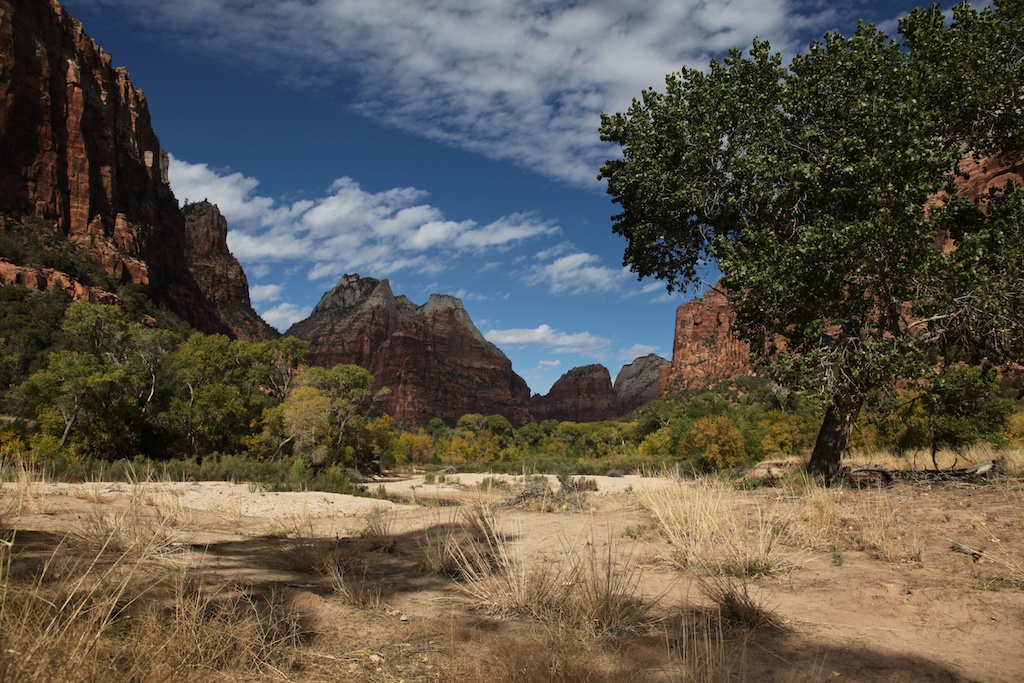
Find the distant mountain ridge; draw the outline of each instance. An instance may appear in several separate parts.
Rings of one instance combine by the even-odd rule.
[[[525,381],[513,371],[508,357],[481,335],[458,298],[434,294],[420,307],[404,296],[395,296],[388,281],[354,275],[344,275],[333,289],[325,294],[307,319],[293,325],[285,334],[309,341],[309,363],[329,367],[341,363],[357,364],[371,371],[378,386],[387,386],[391,391],[383,407],[399,421],[422,423],[436,416],[452,423],[466,413],[501,414],[517,426],[529,422],[529,389]]]
[[[604,365],[596,364],[573,368],[558,379],[546,395],[536,395],[531,398],[530,411],[535,420],[554,419],[560,421],[590,422],[620,418],[660,395],[659,377],[662,367],[669,366],[669,362],[653,353],[635,360],[621,369],[613,385],[608,369]]]

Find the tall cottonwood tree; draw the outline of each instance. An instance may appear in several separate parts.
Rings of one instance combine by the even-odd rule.
[[[622,158],[607,161],[599,174],[621,209],[613,229],[628,239],[623,262],[639,275],[662,278],[670,290],[696,284],[706,263],[718,265],[736,312],[736,330],[788,385],[819,395],[827,408],[808,469],[829,479],[836,474],[865,397],[904,378],[924,378],[955,361],[999,362],[1024,356],[1024,192],[1015,187],[970,201],[955,191],[964,164],[992,154],[1020,160],[1024,38],[1021,0],[999,0],[981,12],[962,3],[948,26],[937,8],[915,11],[901,23],[902,44],[863,23],[850,38],[831,32],[785,66],[767,43],[756,41],[746,55],[736,49],[706,72],[688,68],[668,76],[664,93],[649,89],[626,112],[602,116],[601,139],[621,144]]]
[[[373,391],[374,377],[365,369],[354,365],[338,364],[329,369],[315,366],[306,369],[296,380],[281,408],[284,432],[298,454],[308,458],[313,465],[338,464],[366,470],[373,469],[373,460],[376,455],[359,443],[356,427],[364,425],[371,411],[390,391],[386,388]]]

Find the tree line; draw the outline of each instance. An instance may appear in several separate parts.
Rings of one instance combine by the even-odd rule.
[[[0,286],[0,319],[8,333],[0,339],[0,387],[6,419],[0,426],[0,454],[66,472],[84,471],[101,463],[138,461],[164,463],[176,476],[231,477],[285,481],[292,487],[316,486],[346,490],[355,477],[389,468],[436,466],[501,471],[533,470],[578,473],[619,473],[679,466],[692,472],[741,469],[763,459],[806,455],[812,447],[824,408],[819,401],[785,389],[767,377],[740,378],[706,390],[682,392],[651,402],[621,420],[586,423],[546,420],[515,427],[502,415],[467,414],[450,424],[436,417],[425,425],[399,425],[379,408],[388,389],[375,389],[372,374],[357,366],[305,367],[306,342],[290,337],[254,343],[140,322],[121,309],[84,302],[69,303],[61,295]],[[1024,415],[1013,400],[1020,388],[990,371],[967,367],[950,371],[926,389],[909,386],[869,401],[852,436],[854,445],[865,449],[917,454],[987,443],[1004,446],[1024,440]]]

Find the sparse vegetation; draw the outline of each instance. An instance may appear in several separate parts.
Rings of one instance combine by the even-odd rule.
[[[702,574],[735,576],[750,578],[770,574],[786,565],[780,548],[784,527],[780,515],[769,505],[759,500],[750,504],[738,502],[731,488],[724,481],[713,479],[699,479],[694,482],[681,482],[672,487],[641,491],[638,496],[658,522],[661,531],[672,548],[668,558],[682,569]]]
[[[0,655],[0,681],[126,681],[143,679],[153,681],[203,680],[257,674],[271,670],[305,637],[297,616],[289,611],[278,594],[259,595],[227,586],[208,585],[187,569],[168,562],[154,551],[128,554],[113,553],[115,528],[108,539],[94,539],[101,549],[94,555],[83,553],[76,544],[59,543],[49,556],[35,560],[15,556],[16,539],[0,543],[0,629],[3,645]],[[159,543],[140,543],[153,550]]]

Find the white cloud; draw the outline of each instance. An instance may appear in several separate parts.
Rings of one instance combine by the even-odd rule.
[[[275,301],[280,298],[283,289],[281,285],[277,284],[270,284],[266,285],[256,285],[250,286],[250,300],[255,303]]]
[[[499,346],[504,345],[517,346],[538,346],[564,353],[586,353],[593,354],[598,353],[607,348],[610,343],[607,339],[586,332],[572,333],[561,332],[546,324],[542,324],[536,328],[524,328],[487,331],[484,335],[487,340]]]
[[[301,307],[291,303],[285,302],[271,308],[261,313],[261,317],[270,325],[283,332],[294,323],[303,320],[309,316],[312,311],[312,307]]]
[[[577,293],[610,292],[622,288],[631,278],[630,270],[622,268],[610,268],[599,264],[601,258],[596,255],[583,252],[579,252],[558,258],[550,264],[533,267],[526,276],[526,282],[531,285],[546,284],[552,294]]]
[[[559,233],[559,227],[532,213],[515,213],[482,225],[474,220],[453,221],[445,218],[440,209],[423,202],[427,193],[415,188],[396,188],[380,192],[367,192],[351,177],[336,179],[325,196],[286,204],[255,194],[260,181],[237,172],[217,171],[204,164],[193,164],[171,157],[169,179],[178,197],[201,197],[217,204],[229,223],[229,248],[245,265],[287,260],[310,262],[309,279],[320,279],[363,270],[383,277],[404,269],[433,274],[445,270],[459,254],[501,251],[528,240]]]
[[[623,349],[616,353],[616,359],[627,362],[632,362],[636,359],[642,357],[658,352],[657,347],[643,344],[635,344],[627,349]]]
[[[544,368],[556,368],[561,367],[563,361],[557,360],[551,360],[549,361],[545,360],[541,360],[538,365]]]
[[[224,0],[103,0],[104,4],[120,7],[130,16],[175,34],[191,49],[199,48],[250,69],[260,69],[301,87],[321,87],[341,83],[354,93],[353,108],[375,120],[497,159],[509,159],[547,175],[583,185],[594,185],[597,168],[613,151],[596,136],[599,112],[623,110],[645,87],[661,85],[665,74],[684,65],[704,67],[710,56],[734,46],[745,47],[757,35],[786,52],[797,46],[798,30],[831,27],[839,10],[815,0],[654,0],[642,3],[602,1],[567,3],[544,0],[501,2],[494,0],[332,0],[280,0],[258,3]]]
[[[489,299],[488,296],[479,294],[460,288],[452,296],[463,301],[485,301]]]
[[[536,258],[542,261],[557,257],[569,252],[576,248],[572,242],[564,241],[556,245],[547,249],[541,251],[536,254]]]
[[[192,164],[182,162],[171,156],[169,174],[176,195],[182,203],[209,200],[218,205],[221,212],[231,220],[247,220],[264,214],[272,208],[273,200],[263,197],[253,197],[252,193],[258,185],[259,181],[239,173],[220,174],[204,163]]]

